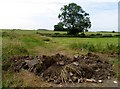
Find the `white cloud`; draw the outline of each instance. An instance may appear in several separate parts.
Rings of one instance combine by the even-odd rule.
[[[102,29],[106,30],[108,27],[108,29],[112,28],[117,27],[117,10],[115,6],[112,6],[111,8],[111,4],[109,3],[117,3],[112,5],[117,5],[118,0],[0,0],[0,13],[1,11],[0,18],[0,28],[13,28],[30,29],[35,29],[42,28],[53,29],[54,24],[55,24],[59,21],[57,17],[60,11],[60,9],[62,6],[71,2],[74,2],[78,4],[79,5],[81,5],[86,12],[90,13],[91,20],[92,22],[92,26],[91,30],[97,30],[97,28],[101,30]],[[108,8],[104,10],[103,9],[103,8]],[[113,7],[115,8],[112,9],[112,7]]]
[[[114,11],[104,11],[100,13],[98,13],[92,16],[91,18],[92,22],[92,26],[91,30],[98,31],[103,30],[110,31],[114,31],[112,30],[118,31],[118,13],[117,12],[119,11],[115,10],[116,11],[112,10]]]

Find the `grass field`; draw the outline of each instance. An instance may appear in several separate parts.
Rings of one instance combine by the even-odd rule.
[[[92,52],[109,56],[112,53],[117,53],[119,48],[118,42],[118,38],[86,38],[64,37],[50,37],[42,36],[38,34],[36,34],[36,32],[47,33],[52,33],[50,34],[56,33],[60,33],[58,32],[51,31],[47,31],[25,30],[2,30],[2,37],[0,37],[1,40],[2,38],[2,55],[3,63],[7,63],[6,62],[9,57],[15,56],[28,55],[44,55],[42,54],[48,55],[52,55],[58,53],[59,53],[70,56],[70,57],[76,55],[85,54],[88,52]],[[3,76],[3,84],[5,86],[15,86],[12,84],[10,84],[10,81],[19,82],[19,81],[15,79],[11,80],[10,76],[17,77],[9,73],[5,73],[7,74]],[[117,60],[113,60],[117,58],[117,56],[114,57],[110,59],[112,59],[116,66],[117,66]],[[96,32],[88,32],[85,34],[96,34]],[[119,33],[108,33],[114,35]],[[109,34],[107,33],[100,33],[103,34]],[[64,32],[59,32],[62,33],[66,33]]]
[[[20,55],[25,55],[29,54],[30,55],[47,54],[55,53],[60,52],[68,53],[69,55],[73,55],[77,52],[75,51],[84,52],[88,51],[103,52],[113,52],[117,51],[118,47],[118,38],[81,38],[63,37],[65,38],[59,37],[49,37],[41,36],[37,34],[36,35],[36,31],[27,31],[18,30],[14,31],[10,30],[4,30],[2,36],[3,34],[3,40],[2,38],[3,46],[3,59],[9,57],[7,56]],[[53,33],[53,31],[42,31],[40,32],[46,33],[44,32],[49,33],[47,32]],[[81,50],[83,51],[80,51]]]

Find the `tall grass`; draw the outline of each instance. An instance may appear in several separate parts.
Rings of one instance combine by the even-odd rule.
[[[34,48],[39,47],[43,47],[45,46],[45,42],[43,42],[50,39],[48,38],[46,38],[31,34],[22,34],[14,33],[14,31],[10,31],[12,32],[3,32],[2,37],[3,41],[2,39],[2,59],[4,60],[8,58],[9,57],[16,55],[28,55],[32,54],[30,55],[34,54]]]
[[[16,55],[28,55],[29,53],[25,46],[24,46],[22,42],[15,38],[14,39],[8,38],[4,38],[3,36],[2,47],[2,58],[3,60],[8,58],[9,57]]]
[[[77,50],[84,50],[92,52],[118,52],[119,47],[118,44],[108,43],[105,45],[99,44],[95,44],[87,42],[88,43],[82,43],[78,42],[76,43],[72,43],[68,46],[71,48]]]
[[[19,87],[18,88],[22,87],[26,87],[25,83],[24,82],[21,78],[19,78],[17,74],[10,72],[3,72],[3,76],[2,74],[3,78],[2,85],[2,89],[6,89],[7,87],[7,89],[13,87],[17,87],[15,88]]]
[[[32,48],[38,46],[43,46],[44,45],[44,41],[41,41],[43,40],[39,37],[34,36],[30,35],[26,35],[28,36],[23,36],[21,39],[21,40],[27,48]]]

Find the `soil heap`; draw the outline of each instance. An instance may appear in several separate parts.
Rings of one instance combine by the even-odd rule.
[[[99,56],[92,53],[87,53],[89,54],[79,56],[75,56],[72,58],[70,58],[64,55],[58,54],[50,56],[43,55],[41,56],[34,56],[36,57],[30,56],[22,56],[14,57],[10,58],[11,65],[10,68],[16,72],[19,72],[22,68],[30,71],[34,73],[39,76],[41,76],[44,80],[48,82],[52,82],[57,84],[64,83],[75,83],[90,82],[101,82],[105,79],[108,79],[114,75],[114,72],[112,68],[112,64],[109,63],[109,62],[101,60],[101,58]]]

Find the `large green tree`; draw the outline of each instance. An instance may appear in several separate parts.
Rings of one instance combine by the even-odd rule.
[[[83,32],[92,26],[91,25],[89,14],[84,11],[81,6],[80,6],[75,3],[71,3],[67,5],[64,5],[61,9],[60,8],[61,12],[58,17],[60,20],[60,22],[62,22],[64,26],[68,29],[68,33],[71,34],[75,35],[79,33],[79,32]]]

